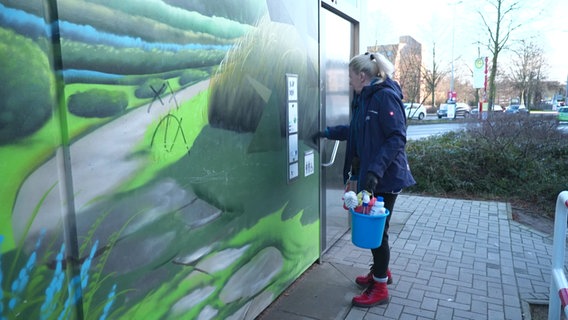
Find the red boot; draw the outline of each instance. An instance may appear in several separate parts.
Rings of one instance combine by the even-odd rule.
[[[382,304],[388,303],[389,299],[387,285],[387,283],[383,283],[379,282],[373,280],[369,287],[359,296],[355,296],[352,300],[352,305],[360,307],[370,307]]]
[[[373,280],[373,271],[371,268],[371,270],[368,274],[359,276],[356,277],[355,281],[358,285],[366,287],[370,285]],[[388,276],[387,284],[391,284],[394,282],[393,281],[390,269],[387,269],[387,278]]]

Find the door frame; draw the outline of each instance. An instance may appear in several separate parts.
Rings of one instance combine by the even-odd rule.
[[[325,129],[326,119],[326,95],[327,91],[326,84],[326,54],[321,50],[325,50],[325,16],[324,10],[339,17],[349,22],[351,26],[350,31],[350,55],[351,57],[358,53],[359,43],[359,32],[360,24],[358,20],[354,17],[345,13],[337,4],[330,4],[326,1],[322,0],[319,15],[319,24],[320,44],[319,49],[320,87],[320,107],[318,121],[318,130],[321,131]],[[327,176],[325,168],[320,165],[329,161],[331,159],[324,159],[325,153],[322,147],[324,143],[320,141],[318,149],[320,167],[319,196],[320,220],[320,240],[319,257],[318,262],[321,263],[323,254],[330,249],[333,243],[328,244],[327,237],[328,236],[327,225],[328,221],[327,216],[327,205],[326,186]],[[350,92],[349,101],[351,101],[352,95]],[[349,12],[354,12],[353,8],[350,8]],[[343,166],[343,163],[339,164],[334,164]],[[350,230],[347,227],[346,231]]]

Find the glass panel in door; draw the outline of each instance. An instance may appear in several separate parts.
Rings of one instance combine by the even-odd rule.
[[[352,23],[330,11],[322,8],[321,13],[321,53],[322,103],[321,121],[323,128],[340,124],[347,124],[349,120],[350,93],[348,75],[348,65],[352,52]],[[323,139],[320,145],[323,165],[330,165],[322,167],[322,253],[331,247],[349,229],[349,216],[342,206],[342,197],[344,190],[342,171],[345,153],[345,142],[340,143],[333,163],[329,164],[332,160],[335,141]]]

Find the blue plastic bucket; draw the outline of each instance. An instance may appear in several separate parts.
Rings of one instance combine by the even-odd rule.
[[[352,224],[351,229],[352,243],[358,247],[368,249],[373,249],[381,246],[387,216],[391,213],[387,209],[385,214],[373,215],[360,214],[351,209],[350,210],[352,219],[351,224]]]

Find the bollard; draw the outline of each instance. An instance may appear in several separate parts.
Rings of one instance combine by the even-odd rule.
[[[563,191],[558,195],[555,214],[552,266],[550,288],[549,298],[548,319],[553,320],[560,319],[560,312],[562,311],[568,319],[568,282],[564,270],[566,239],[566,234],[568,215],[568,191]]]

